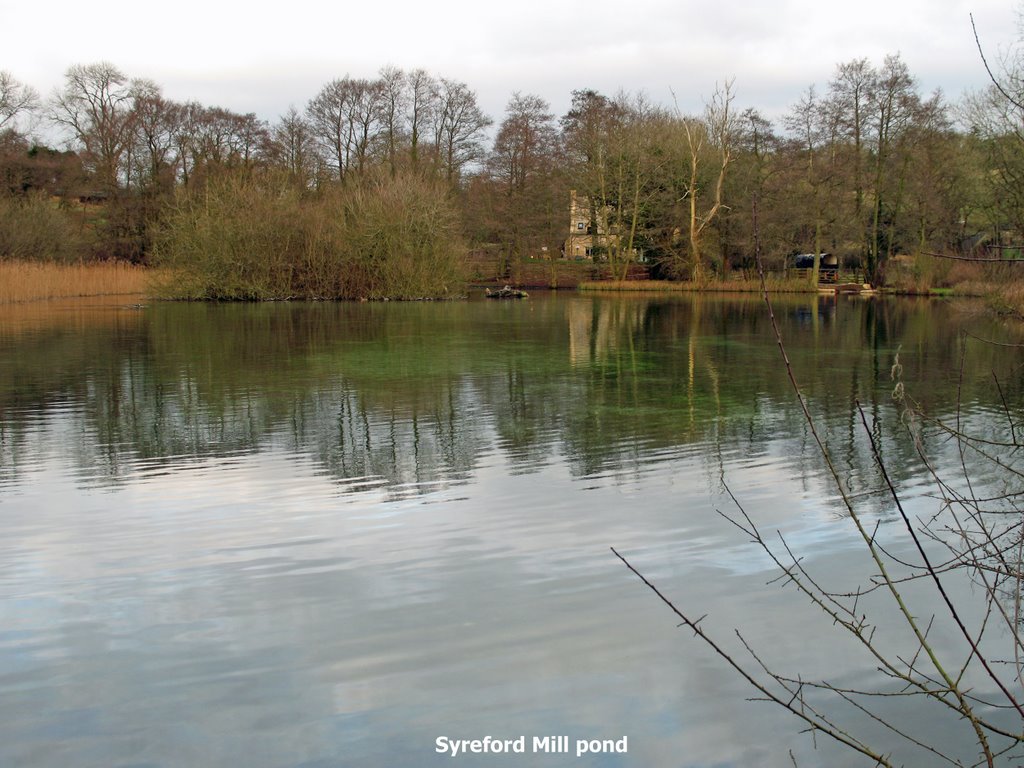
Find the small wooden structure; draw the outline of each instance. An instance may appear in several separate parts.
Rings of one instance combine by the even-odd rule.
[[[819,274],[818,278],[819,284],[836,284],[838,280],[838,260],[835,255],[828,253],[822,253],[819,257]],[[814,253],[793,255],[793,264],[798,277],[808,277],[813,270],[814,262]]]

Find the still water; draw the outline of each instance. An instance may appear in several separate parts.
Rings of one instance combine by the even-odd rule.
[[[610,553],[613,546],[730,649],[737,649],[736,628],[785,672],[855,681],[875,668],[795,593],[779,584],[769,560],[717,512],[733,512],[727,487],[766,532],[780,531],[806,564],[851,589],[871,571],[797,405],[762,301],[754,297],[597,297],[562,294],[516,302],[230,305],[148,304],[92,300],[0,308],[0,766],[405,766],[438,765],[708,766],[789,765],[863,765],[769,704],[747,701],[754,694]],[[929,413],[986,427],[1008,420],[1002,402],[1021,403],[1024,381],[1019,350],[981,343],[969,335],[1015,344],[1023,334],[962,304],[908,300],[802,297],[779,300],[775,308],[793,366],[849,492],[897,553],[908,550],[852,404],[861,400],[902,494],[915,514],[928,514],[936,503],[892,396],[890,369],[898,352],[906,389]],[[571,754],[438,755],[437,738],[478,739],[567,737]],[[626,749],[576,758],[577,739],[609,741]],[[926,445],[940,469],[960,460],[938,440]],[[906,727],[934,728],[906,712]]]

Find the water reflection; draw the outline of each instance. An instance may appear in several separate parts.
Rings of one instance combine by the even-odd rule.
[[[745,443],[755,452],[771,441],[791,441],[788,451],[801,456],[806,437],[759,298],[608,299],[553,297],[522,304],[235,306],[197,305],[110,306],[92,313],[54,313],[18,323],[8,308],[0,351],[6,375],[0,384],[4,482],[16,480],[19,465],[56,442],[89,481],[116,483],[140,463],[173,471],[191,458],[273,449],[309,454],[342,485],[376,477],[397,489],[464,481],[488,452],[501,452],[516,472],[534,472],[560,454],[578,477],[621,469],[640,473],[649,462],[710,443]],[[834,440],[853,483],[865,466],[850,403],[860,398],[881,422],[891,415],[889,369],[899,348],[907,389],[932,412],[950,411],[957,391],[948,385],[960,367],[962,317],[941,304],[830,299],[777,299],[776,310],[797,377]],[[963,399],[991,398],[991,368],[1008,366],[998,348],[975,344]],[[999,380],[1010,401],[1020,390],[1020,374],[1012,369]],[[982,333],[1006,337],[1000,328],[985,328]],[[897,455],[896,467],[912,458]]]
[[[745,692],[704,657],[687,654],[661,606],[647,602],[607,557],[610,543],[634,555],[653,577],[694,603],[712,605],[721,624],[800,625],[779,653],[814,667],[836,663],[828,645],[803,642],[818,626],[793,597],[753,595],[768,567],[714,515],[720,476],[794,543],[842,568],[856,568],[857,544],[834,519],[837,513],[758,298],[538,296],[521,303],[310,305],[72,305],[65,311],[6,308],[0,327],[0,718],[0,763],[43,765],[218,765],[431,764],[434,737],[563,733],[604,739],[629,733],[632,750],[624,764],[785,764],[789,723],[746,705]],[[847,485],[880,518],[889,514],[852,399],[863,401],[897,480],[915,491],[916,449],[899,427],[889,370],[899,347],[907,388],[934,413],[955,414],[958,394],[971,425],[994,434],[1011,429],[994,393],[993,368],[1008,402],[1019,402],[1024,384],[1016,358],[990,345],[970,345],[961,386],[962,327],[1008,342],[1017,332],[944,304],[795,297],[775,305],[790,357]],[[942,457],[944,443],[927,431],[923,441]]]

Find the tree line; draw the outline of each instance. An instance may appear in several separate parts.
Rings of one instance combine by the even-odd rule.
[[[305,103],[271,121],[213,106],[171,100],[150,80],[132,78],[106,62],[69,67],[62,86],[46,99],[7,72],[0,72],[0,192],[10,205],[41,195],[104,205],[104,215],[90,226],[93,254],[144,262],[151,256],[162,219],[181,208],[181,197],[205,189],[212,177],[274,175],[274,183],[305,199],[414,179],[447,200],[457,221],[450,235],[505,265],[524,258],[559,258],[569,231],[569,194],[574,189],[587,209],[587,232],[595,234],[589,255],[608,262],[613,274],[622,276],[633,261],[643,260],[663,277],[704,281],[752,266],[755,243],[778,260],[795,252],[832,253],[870,280],[882,281],[897,255],[968,253],[983,245],[1015,245],[1024,231],[1024,144],[1022,111],[993,88],[951,105],[940,92],[925,95],[900,55],[889,55],[877,64],[862,58],[839,64],[827,84],[810,86],[780,119],[770,120],[755,108],[738,109],[734,83],[720,83],[698,115],[652,102],[644,93],[573,91],[569,111],[557,117],[543,97],[515,92],[496,126],[468,84],[420,70],[383,67],[373,80],[347,76],[328,82]],[[42,121],[61,131],[67,142],[62,151],[33,142],[32,127]],[[13,255],[15,238],[3,228],[18,215],[0,212],[0,257]],[[1000,87],[1024,90],[1013,61],[1008,61]]]

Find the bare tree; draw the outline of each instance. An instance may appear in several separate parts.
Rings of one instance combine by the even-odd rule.
[[[306,114],[315,136],[329,165],[336,169],[338,180],[343,180],[350,171],[361,172],[365,167],[378,136],[378,120],[382,89],[381,82],[347,77],[328,83],[307,105]]]
[[[364,79],[352,81],[352,96],[349,120],[351,128],[350,133],[352,140],[352,154],[355,170],[360,173],[365,170],[380,138],[380,125],[379,121],[383,89],[382,82],[378,80],[372,81]]]
[[[549,104],[539,96],[521,94],[517,92],[511,98],[506,108],[506,115],[499,128],[488,163],[488,169],[501,190],[498,205],[501,220],[497,228],[507,247],[508,258],[539,254],[546,244],[552,253],[564,216],[565,199],[560,200],[552,180],[558,141],[558,134]]]
[[[456,185],[467,166],[483,159],[485,155],[485,131],[493,122],[478,106],[476,94],[464,83],[442,78],[437,82],[434,94],[433,132],[435,153],[442,173],[449,185]]]
[[[309,186],[315,176],[315,151],[314,142],[310,126],[294,106],[287,111],[270,130],[269,137],[268,152],[272,162],[285,169],[297,186],[304,189]]]
[[[186,187],[192,183],[198,151],[198,134],[204,108],[200,103],[191,101],[180,105],[177,120],[172,132],[177,162],[177,176]]]
[[[589,211],[589,228],[592,250],[600,235],[607,235],[609,226],[608,213],[611,206],[609,161],[615,136],[623,119],[619,106],[606,96],[590,89],[574,91],[570,110],[561,120],[564,142],[572,183],[586,195]]]
[[[854,215],[857,222],[863,222],[864,194],[863,148],[865,143],[866,123],[869,113],[868,104],[875,86],[875,72],[865,57],[839,65],[835,76],[830,84],[830,96],[844,135],[852,142],[853,186],[855,204]]]
[[[667,164],[667,154],[663,151],[667,125],[671,122],[671,115],[665,110],[652,106],[642,92],[632,96],[621,92],[613,101],[613,109],[617,119],[612,123],[608,158],[610,197],[605,203],[614,202],[611,211],[611,226],[614,236],[609,240],[608,257],[613,279],[626,280],[630,264],[636,259],[642,226],[649,223],[652,200],[665,185],[663,172]]]
[[[777,134],[774,124],[756,109],[748,108],[737,116],[737,129],[730,171],[726,180],[724,196],[730,205],[720,213],[717,229],[722,256],[730,266],[749,271],[753,266],[751,203],[754,199],[770,201],[774,215],[765,227],[776,250],[791,246],[793,240],[783,232],[790,219],[784,210],[793,194],[785,179],[788,170],[786,161],[787,143]]]
[[[30,113],[39,108],[39,98],[37,92],[29,86],[19,82],[13,75],[6,71],[0,71],[0,132],[13,127],[15,119],[21,114]]]
[[[269,136],[267,124],[253,113],[246,113],[242,114],[234,113],[230,120],[232,127],[230,135],[231,160],[233,164],[248,167],[258,164],[262,159],[262,154],[269,141]]]
[[[990,86],[982,92],[969,95],[964,104],[964,117],[971,129],[982,141],[980,151],[985,164],[983,185],[990,193],[989,215],[997,244],[1001,243],[1003,230],[1024,231],[1024,48],[1019,43],[1004,53],[994,66],[989,64],[972,17],[971,21],[980,57],[991,82]],[[1018,19],[1024,27],[1024,9]]]
[[[815,286],[819,280],[820,258],[823,251],[824,226],[828,201],[826,187],[832,177],[829,156],[829,148],[834,146],[834,122],[830,117],[835,114],[818,97],[812,84],[787,115],[785,125],[799,142],[800,152],[805,158],[804,184],[810,195],[806,205],[813,219],[813,249],[814,257],[811,281]]]
[[[306,114],[313,132],[328,165],[332,166],[339,180],[343,180],[350,165],[351,145],[350,127],[348,117],[350,95],[347,80],[335,80],[325,85],[321,90],[307,105]]]
[[[407,78],[403,70],[390,66],[380,69],[378,109],[378,119],[381,129],[384,151],[392,177],[397,173],[397,159],[403,138],[403,116],[408,99]]]
[[[406,83],[408,90],[406,119],[409,139],[410,163],[415,170],[418,166],[420,159],[420,145],[427,127],[433,120],[436,107],[437,81],[423,69],[415,69],[407,76]]]
[[[865,270],[869,280],[876,282],[885,260],[892,255],[893,239],[884,237],[887,222],[895,222],[901,204],[906,167],[905,152],[914,122],[921,114],[921,101],[916,91],[915,82],[906,65],[897,54],[886,57],[874,80],[875,86],[869,98],[870,116],[869,123],[873,147],[874,173],[872,190],[872,205]]]
[[[175,134],[181,119],[183,106],[164,98],[158,85],[148,80],[138,80],[133,83],[134,140],[130,150],[135,161],[129,171],[129,178],[134,177],[141,187],[154,186],[168,191],[175,183],[175,168],[177,164]]]
[[[733,81],[729,80],[715,91],[701,118],[682,118],[681,123],[689,159],[689,175],[687,183],[689,249],[691,276],[694,282],[701,283],[706,279],[706,269],[703,239],[709,226],[722,209],[724,181],[731,161],[736,130],[735,120],[730,108],[733,98]],[[713,163],[713,178],[709,179],[710,193],[706,192],[703,176],[704,165]]]
[[[515,92],[506,106],[506,115],[498,131],[492,155],[494,173],[508,189],[524,190],[533,178],[547,170],[557,145],[557,133],[549,104],[542,98],[533,94],[525,95]]]
[[[193,131],[191,146],[194,168],[200,166],[215,167],[248,167],[256,162],[260,149],[267,144],[266,126],[253,113],[241,114],[219,107],[211,107],[198,109],[192,116],[191,126]]]
[[[53,123],[68,130],[81,147],[88,165],[94,173],[97,182],[102,189],[112,192],[118,188],[124,156],[132,140],[132,127],[134,94],[127,77],[117,68],[106,62],[87,65],[75,65],[66,70],[64,87],[54,93],[50,101],[49,116]]]
[[[667,266],[680,230],[678,201],[685,193],[680,179],[683,136],[680,120],[667,111],[651,104],[643,93],[632,94],[621,92],[611,99],[592,90],[574,91],[571,109],[562,119],[564,161],[572,187],[584,196],[589,210],[589,224],[584,239],[593,253],[606,260],[615,279],[625,279],[630,266],[643,249],[661,256]]]

